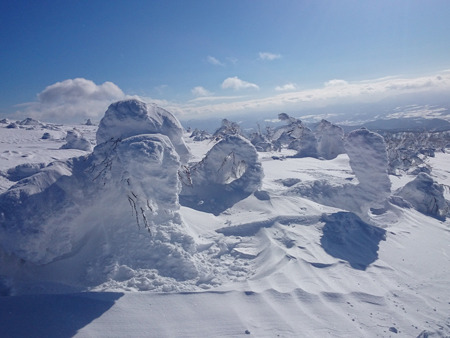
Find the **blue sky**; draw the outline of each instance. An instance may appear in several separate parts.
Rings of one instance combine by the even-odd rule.
[[[46,120],[59,120],[101,116],[108,104],[114,100],[135,96],[158,103],[180,116],[200,116],[272,110],[297,110],[319,101],[323,104],[341,99],[373,100],[405,91],[424,90],[448,90],[450,86],[450,1],[386,0],[271,1],[263,0],[197,1],[94,1],[41,1],[2,1],[0,5],[0,116],[34,116]]]

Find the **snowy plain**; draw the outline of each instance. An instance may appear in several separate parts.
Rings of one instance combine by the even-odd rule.
[[[194,208],[184,205],[169,212],[170,221],[158,214],[153,220],[167,222],[165,232],[154,225],[150,235],[141,222],[140,229],[125,198],[126,216],[107,209],[118,202],[112,197],[97,205],[106,216],[94,219],[84,215],[74,219],[99,225],[99,219],[118,220],[116,225],[102,224],[101,230],[74,232],[74,246],[54,259],[30,262],[7,251],[1,253],[0,278],[0,337],[319,337],[450,337],[450,221],[423,214],[413,208],[387,202],[383,208],[369,210],[361,216],[333,204],[333,194],[345,185],[358,185],[347,154],[342,154],[331,160],[289,157],[296,151],[283,148],[280,152],[258,152],[264,177],[258,190],[241,198],[228,207],[208,211],[202,207]],[[0,124],[0,193],[4,193],[18,182],[9,180],[8,170],[23,164],[62,161],[81,156],[89,158],[90,152],[76,149],[61,149],[67,131],[75,128],[95,146],[97,127],[82,125],[47,126],[38,125],[27,128],[6,128],[6,124]],[[450,172],[450,154],[437,153],[426,162],[432,167],[431,178],[445,186],[445,197],[449,200]],[[216,144],[210,140],[195,142],[185,133],[181,136],[192,154],[191,162],[199,162]],[[414,175],[389,176],[392,194],[414,179]],[[119,148],[117,152],[134,190],[139,188],[128,159]],[[159,241],[167,246],[151,243],[151,254],[142,253],[142,243],[159,234],[170,237]],[[127,147],[132,148],[135,144],[164,145],[167,139],[141,139],[129,140]],[[343,205],[357,204],[358,196],[341,196]],[[165,197],[148,206],[152,210],[172,195],[172,191],[163,191]],[[319,195],[311,188],[316,182],[325,182]],[[174,259],[163,259],[160,250],[169,250]],[[147,257],[156,262],[148,265],[139,261]],[[42,139],[44,131],[50,133],[50,138]],[[6,234],[1,232],[2,241],[7,241]],[[171,152],[164,152],[164,158],[171,157]],[[113,179],[106,176],[104,186]],[[106,196],[115,190],[105,190]]]

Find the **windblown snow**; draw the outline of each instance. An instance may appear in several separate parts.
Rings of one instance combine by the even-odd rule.
[[[392,157],[382,136],[366,129],[355,130],[346,136],[341,128],[324,120],[311,130],[299,120],[284,114],[278,116],[287,124],[264,134],[259,129],[248,140],[237,123],[225,120],[213,136],[198,130],[187,134],[177,119],[169,112],[155,105],[134,99],[112,103],[97,127],[92,123],[75,126],[52,125],[29,119],[16,122],[4,121],[0,127],[0,308],[0,336],[5,337],[231,337],[248,335],[256,337],[450,337],[450,281],[449,173],[450,157],[443,151],[419,157],[428,170],[405,170],[392,177]]]

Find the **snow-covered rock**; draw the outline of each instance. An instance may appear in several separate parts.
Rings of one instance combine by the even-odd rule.
[[[414,180],[408,183],[394,195],[401,197],[412,205],[415,209],[424,214],[433,216],[440,219],[445,218],[449,212],[449,205],[444,196],[444,187],[433,180],[431,176],[424,172],[420,172]]]
[[[91,143],[87,139],[83,137],[79,131],[74,128],[75,129],[67,131],[66,139],[66,143],[59,148],[62,149],[77,149],[85,151],[92,151],[92,147]]]
[[[351,167],[359,182],[360,188],[366,192],[370,200],[377,204],[384,204],[388,196],[390,195],[391,183],[387,174],[388,162],[386,147],[383,137],[378,134],[364,128],[350,132],[345,141],[345,148],[349,157]]]
[[[42,139],[50,139],[51,138],[51,134],[47,132],[45,132],[41,138]]]
[[[7,178],[11,181],[18,181],[25,178],[35,174],[45,167],[45,163],[25,163],[9,169],[8,169],[6,175],[7,173]]]
[[[9,124],[10,123],[9,119],[5,118],[3,119],[2,120],[1,118],[0,123],[5,124]]]
[[[20,126],[16,123],[13,122],[9,124],[5,127],[7,128],[10,129],[18,129],[19,127]]]
[[[335,159],[339,154],[345,153],[344,142],[344,132],[342,128],[323,119],[316,127],[314,130],[314,135],[316,136],[318,145],[317,144],[317,148],[319,156],[327,160]]]
[[[136,99],[130,99],[111,104],[100,122],[96,137],[98,145],[113,139],[123,139],[133,136],[143,134],[159,134],[166,135],[174,146],[183,164],[188,162],[190,156],[190,152],[182,139],[183,129],[179,121],[169,112],[155,104],[148,104]]]

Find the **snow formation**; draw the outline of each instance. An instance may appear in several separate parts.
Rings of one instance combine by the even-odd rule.
[[[247,140],[241,136],[237,135],[230,135],[223,138],[212,148],[200,162],[191,165],[180,172],[180,176],[184,184],[181,196],[186,204],[194,208],[211,211],[217,213],[216,207],[222,209],[231,205],[260,188],[264,176],[262,167],[255,147]]]
[[[178,195],[181,189],[178,173],[180,157],[170,138],[176,139],[184,157],[188,154],[183,142],[176,137],[181,130],[178,121],[154,105],[149,107],[139,101],[131,100],[111,105],[97,133],[97,140],[104,141],[98,144],[91,155],[53,163],[41,170],[32,166],[29,170],[38,172],[20,181],[0,196],[0,247],[7,256],[9,263],[3,265],[3,272],[12,269],[17,260],[22,260],[22,270],[33,269],[39,265],[48,272],[46,279],[64,280],[63,270],[71,269],[72,283],[83,285],[98,285],[110,279],[118,282],[131,279],[138,272],[140,277],[136,287],[143,290],[157,288],[156,275],[181,280],[196,278],[198,271],[193,255],[196,250],[196,245],[179,213]],[[122,121],[137,120],[136,113],[148,125],[141,128],[146,132],[153,128],[153,133],[137,135]],[[28,167],[19,167],[13,171],[26,176]],[[108,131],[107,125],[111,126],[112,132]]]
[[[319,124],[318,124],[314,130],[314,134],[317,139],[317,149],[319,156],[326,160],[330,160],[336,158],[337,156],[346,152],[344,146],[344,132],[342,128],[323,119]]]
[[[75,129],[67,131],[66,140],[67,141],[63,146],[62,144],[61,149],[77,149],[85,151],[92,151],[92,147],[91,143],[87,139],[83,137],[79,131],[74,128]]]
[[[97,133],[97,145],[106,142],[112,139],[116,140],[136,135],[145,134],[162,134],[167,136],[170,140],[183,163],[187,163],[190,157],[189,149],[186,146],[183,139],[183,128],[177,119],[169,112],[160,107],[155,104],[148,104],[136,99],[132,99],[118,102],[111,104],[100,122]]]
[[[449,212],[449,205],[444,196],[444,187],[436,182],[430,175],[422,171],[414,180],[408,183],[394,195],[401,197],[412,205],[418,211],[427,215],[431,215],[440,219],[445,219]]]
[[[364,128],[350,132],[345,141],[345,146],[350,162],[351,167],[359,182],[359,185],[364,191],[372,202],[376,204],[383,205],[390,193],[391,184],[387,172],[388,163],[386,147],[383,137],[378,134]]]

